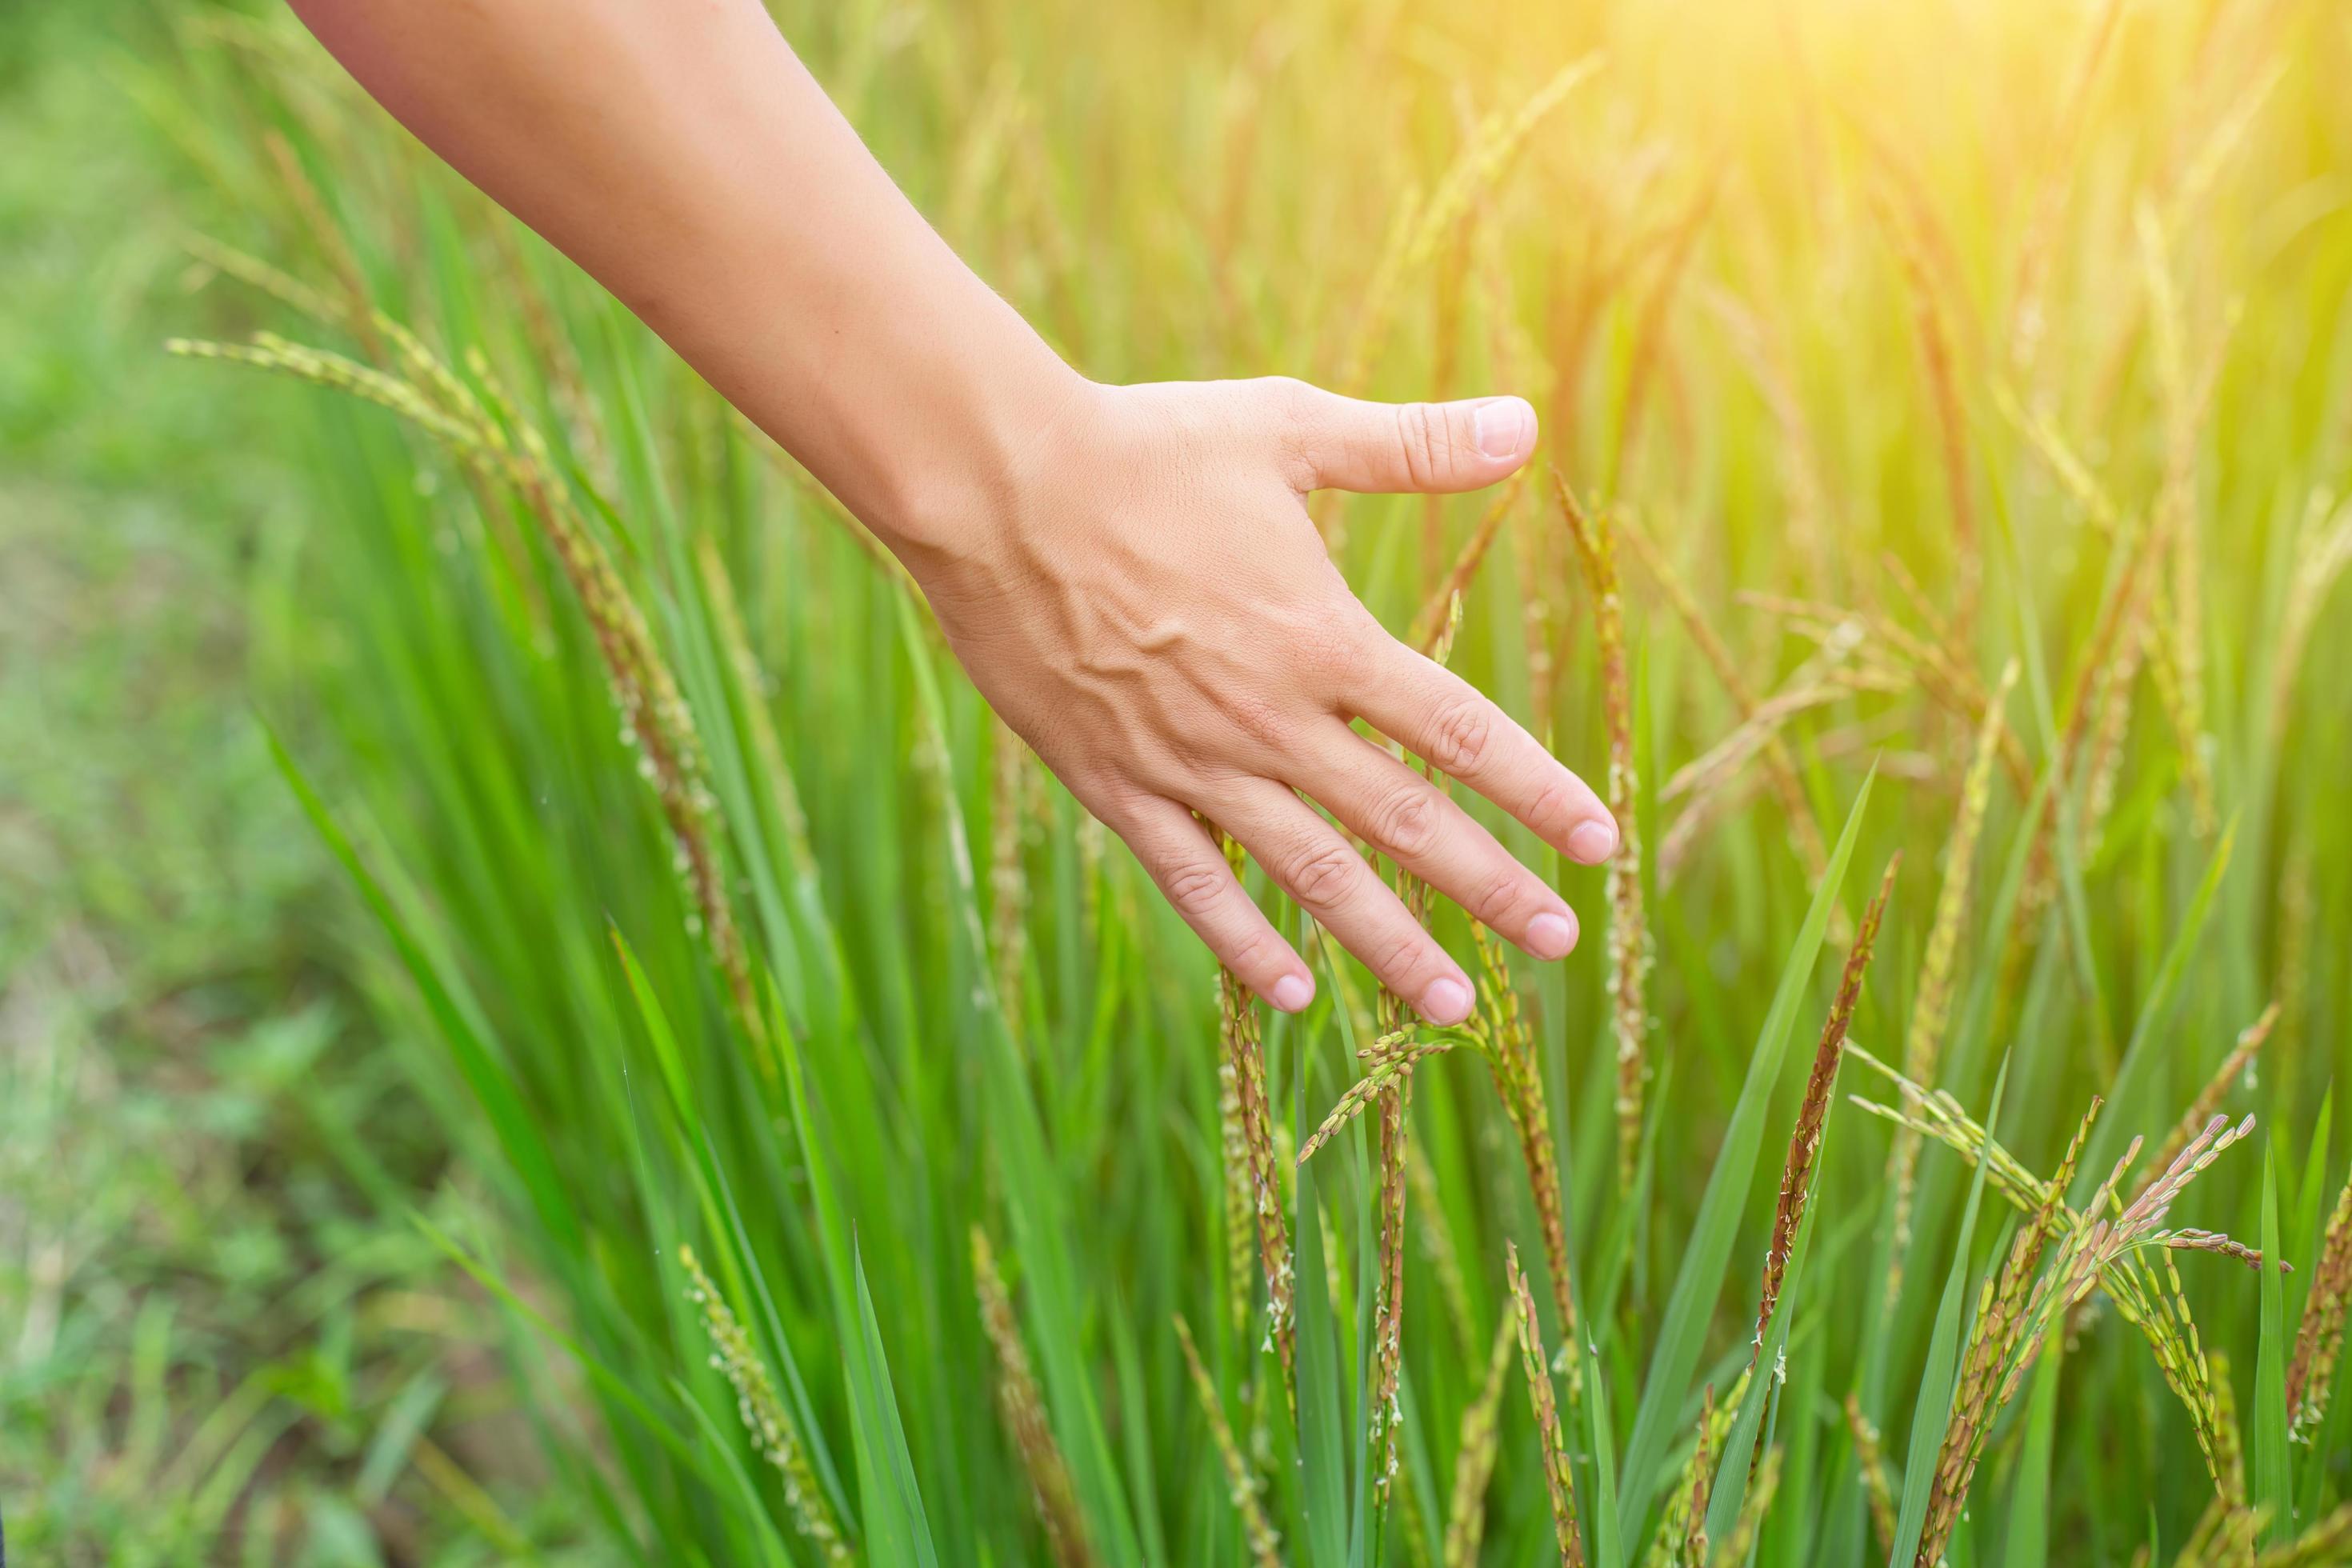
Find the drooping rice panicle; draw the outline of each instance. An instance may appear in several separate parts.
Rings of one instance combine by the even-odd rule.
[[[1480,991],[1485,1051],[1501,1101],[1517,1134],[1537,1216],[1552,1289],[1553,1302],[1565,1345],[1578,1344],[1580,1330],[1574,1302],[1561,1185],[1546,1093],[1524,1011],[1498,942],[1482,923],[1472,922],[1481,969]],[[1580,1360],[1568,1356],[1568,1381],[1571,1398],[1581,1394]]]
[[[1861,1474],[1874,1533],[1881,1547],[1891,1552],[1895,1548],[1897,1525],[1896,1505],[1886,1469],[1880,1432],[1862,1409],[1857,1394],[1849,1391],[1844,1399],[1843,1409]]]
[[[2019,664],[2012,658],[2004,668],[1996,700],[1986,710],[1963,788],[1959,812],[1947,852],[1944,877],[1922,964],[1905,1048],[1905,1074],[1915,1082],[1930,1084],[1936,1076],[1948,1016],[1962,930],[1969,907],[1974,858],[1990,796],[1990,774],[2007,699],[2018,678]],[[1888,1271],[1886,1300],[1891,1303],[1901,1290],[1904,1255],[1909,1243],[1920,1141],[1906,1130],[1898,1131],[1890,1153],[1888,1179],[1894,1192],[1894,1261]]]
[[[1899,852],[1890,858],[1876,895],[1865,908],[1842,973],[1840,984],[1822,1034],[1784,1161],[1771,1237],[1766,1255],[1751,1355],[1751,1373],[1762,1352],[1769,1323],[1779,1300],[1786,1268],[1810,1200],[1816,1163],[1846,1038],[1902,858]]]
[[[1273,1142],[1273,1121],[1268,1104],[1260,1022],[1254,995],[1233,970],[1220,963],[1220,1058],[1234,1069],[1243,1144],[1246,1154],[1261,1267],[1268,1285],[1267,1339],[1281,1362],[1286,1397],[1295,1407],[1295,1332],[1292,1255]],[[1244,870],[1244,854],[1237,840],[1219,829],[1216,836],[1228,863],[1237,876]]]
[[[2277,1023],[2280,1008],[2274,1001],[2239,1035],[2233,1047],[2151,1158],[2152,1172],[2166,1169],[2199,1131],[2212,1120],[2231,1088],[2243,1077],[2251,1083],[2255,1058]]]
[[[709,1363],[725,1376],[737,1395],[738,1415],[760,1456],[782,1479],[787,1507],[797,1528],[827,1563],[846,1565],[856,1560],[810,1463],[801,1436],[751,1340],[704,1270],[691,1247],[681,1245],[677,1255],[688,1278],[687,1300],[699,1310],[714,1347]]]
[[[1374,1302],[1372,1405],[1369,1420],[1375,1509],[1385,1509],[1399,1469],[1397,1430],[1403,1414],[1400,1394],[1402,1353],[1403,1264],[1409,1182],[1404,1172],[1410,1156],[1408,1136],[1412,1078],[1409,1065],[1378,1096],[1378,1265]]]
[[[1517,1342],[1518,1321],[1514,1304],[1499,1317],[1479,1393],[1464,1409],[1441,1560],[1444,1568],[1476,1568],[1485,1532],[1487,1490],[1496,1458],[1498,1423],[1508,1368]]]
[[[1579,552],[1593,603],[1609,748],[1607,804],[1617,823],[1621,842],[1608,864],[1610,994],[1617,1060],[1616,1101],[1620,1185],[1630,1188],[1641,1134],[1648,1022],[1647,983],[1651,956],[1641,881],[1642,850],[1630,669],[1612,527],[1607,514],[1587,515],[1556,468],[1551,474],[1555,496]]]
[[[1221,1171],[1226,1248],[1228,1313],[1232,1328],[1238,1333],[1245,1328],[1255,1295],[1257,1237],[1251,1172],[1251,1152],[1243,1118],[1237,1067],[1230,1058],[1221,1055],[1218,1066]]]
[[[1000,1418],[1030,1484],[1033,1500],[1056,1568],[1088,1568],[1099,1562],[1069,1468],[1047,1417],[1043,1392],[1032,1368],[1005,1284],[984,1231],[975,1225],[971,1231],[971,1264],[982,1323],[998,1363],[995,1387]]]
[[[1507,1243],[1507,1280],[1512,1297],[1523,1371],[1528,1384],[1561,1564],[1566,1568],[1583,1568],[1586,1560],[1575,1498],[1575,1483],[1565,1436],[1550,1380],[1549,1359],[1544,1347],[1535,1305],[1517,1259],[1516,1244]]]
[[[1236,1441],[1215,1387],[1202,1362],[1188,1323],[1180,1312],[1172,1320],[1190,1374],[1205,1414],[1227,1478],[1229,1496],[1243,1522],[1245,1539],[1257,1568],[1282,1568],[1279,1536],[1267,1518],[1260,1493],[1261,1485]]]
[[[2347,1179],[2326,1224],[2318,1261],[2314,1269],[2287,1376],[2287,1405],[2292,1429],[2307,1434],[2324,1417],[2341,1349],[2348,1301],[2352,1301],[2352,1179]]]
[[[1405,1029],[1380,1037],[1357,1054],[1366,1065],[1364,1075],[1344,1090],[1333,1108],[1300,1147],[1293,1164],[1303,1164],[1364,1110],[1391,1092],[1422,1059],[1451,1051],[1465,1042],[1468,1037],[1459,1030]]]
[[[639,770],[656,795],[693,909],[688,920],[719,967],[739,1025],[754,1044],[756,1064],[772,1079],[776,1071],[744,944],[727,892],[718,814],[698,732],[640,609],[554,467],[542,437],[499,391],[485,360],[474,355],[468,366],[484,387],[489,408],[412,333],[384,315],[372,316],[373,342],[394,345],[414,374],[405,377],[265,332],[243,345],[174,339],[165,348],[178,355],[235,362],[281,373],[379,404],[441,442],[469,472],[514,492],[541,531],[593,634],[624,726],[624,739],[640,751]]]
[[[2284,738],[2305,649],[2328,594],[2352,560],[2352,500],[2340,501],[2325,489],[2315,491],[2305,510],[2298,535],[2278,640],[2273,653],[2267,718],[2272,743],[2276,747]]]

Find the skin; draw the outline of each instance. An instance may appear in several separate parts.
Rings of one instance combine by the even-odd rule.
[[[1539,960],[1564,957],[1579,930],[1568,905],[1455,804],[1350,725],[1360,719],[1508,811],[1571,860],[1597,864],[1615,850],[1617,828],[1595,794],[1475,689],[1386,634],[1347,587],[1306,512],[1310,490],[1454,492],[1493,485],[1527,461],[1538,436],[1532,407],[1516,397],[1395,405],[1348,400],[1288,379],[1105,386],[1069,367],[930,230],[832,105],[755,0],[294,0],[295,11],[362,85],[420,140],[593,276],[841,500],[907,564],[978,689],[1092,813],[1121,837],[1194,931],[1261,996],[1291,1012],[1313,999],[1312,974],[1235,880],[1195,812],[1232,832],[1284,889],[1432,1023],[1460,1022],[1474,1004],[1470,982],[1311,801]]]

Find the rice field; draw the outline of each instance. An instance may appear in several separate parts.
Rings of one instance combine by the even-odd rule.
[[[1481,687],[1603,792],[1624,832],[1607,868],[1570,866],[1465,790],[1457,797],[1569,898],[1585,939],[1563,963],[1533,964],[1387,861],[1378,865],[1479,984],[1466,1024],[1427,1027],[1228,847],[1319,984],[1300,1016],[1259,1006],[966,682],[909,580],[860,526],[610,299],[397,132],[285,14],[234,5],[176,8],[112,68],[179,202],[173,295],[135,374],[252,411],[232,458],[283,471],[285,522],[239,571],[250,794],[333,873],[300,919],[368,1026],[328,1055],[396,1078],[415,1120],[341,1246],[406,1249],[404,1297],[465,1303],[411,1358],[274,1426],[294,1378],[224,1390],[168,1357],[144,1408],[207,1506],[140,1553],[37,1513],[64,1561],[1318,1565],[2309,1564],[2352,1562],[2352,1426],[2338,1355],[2352,1285],[2352,1149],[2332,1104],[2352,1025],[2352,710],[2343,702],[2352,437],[2352,16],[2328,0],[2089,0],[1883,9],[1836,0],[1583,6],[777,4],[782,28],[919,206],[1078,368],[1109,382],[1288,374],[1363,397],[1526,395],[1544,432],[1523,478],[1464,498],[1316,497],[1316,523],[1382,622]],[[54,1398],[22,1353],[2,1387],[20,1412]],[[353,1503],[331,1539],[284,1478]]]

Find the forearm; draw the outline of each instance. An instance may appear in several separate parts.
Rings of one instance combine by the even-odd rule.
[[[968,270],[899,193],[753,0],[478,0],[457,5],[403,0],[294,0],[295,10],[355,77],[423,142],[596,278],[902,554],[958,550],[961,535],[1005,504],[1000,492],[1080,383],[1014,311]]]

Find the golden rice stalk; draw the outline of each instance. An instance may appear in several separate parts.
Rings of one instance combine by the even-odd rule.
[[[1899,851],[1887,864],[1879,890],[1864,910],[1820,1040],[1784,1161],[1771,1238],[1768,1246],[1751,1355],[1751,1373],[1760,1354],[1811,1194],[1815,1166],[1845,1041],[1901,861]]]
[[[469,356],[469,368],[487,391],[489,408],[405,327],[380,314],[373,318],[376,343],[389,342],[411,374],[400,375],[266,332],[241,345],[174,339],[164,346],[176,355],[228,361],[284,374],[383,405],[439,441],[475,476],[514,491],[543,533],[592,629],[624,722],[624,738],[640,750],[639,770],[660,805],[693,908],[692,929],[708,943],[721,972],[740,1025],[758,1047],[757,1065],[772,1078],[776,1071],[745,948],[726,890],[717,810],[698,732],[636,603],[580,512],[538,432],[500,392],[479,353]]]
[[[1229,1319],[1235,1333],[1245,1328],[1255,1292],[1254,1271],[1256,1233],[1253,1211],[1250,1148],[1243,1117],[1238,1071],[1230,1058],[1221,1058],[1218,1068],[1221,1159],[1223,1195]]]
[[[2151,1170],[2162,1171],[2216,1114],[2229,1090],[2244,1075],[2250,1087],[2256,1057],[2273,1029],[2279,1016],[2279,1005],[2273,1001],[2237,1038],[2234,1047],[2155,1153]]]
[[[1523,468],[1496,492],[1472,534],[1415,615],[1405,641],[1432,658],[1451,620],[1458,618],[1457,603],[1475,579],[1496,535],[1524,489],[1527,469]]]
[[[2162,226],[2153,209],[2144,204],[2136,216],[2151,312],[2152,340],[2165,425],[2165,459],[2153,539],[2171,570],[2166,584],[2172,616],[2159,647],[2168,653],[2177,695],[2176,724],[2182,768],[2189,789],[2196,832],[2209,836],[2216,824],[2213,782],[2202,742],[2205,706],[2202,559],[2195,501],[2195,465],[2201,413],[2187,364],[2185,315],[2168,259]]]
[[[2328,593],[2352,559],[2352,502],[2338,502],[2326,490],[2315,491],[2304,515],[2273,668],[2268,720],[2273,746],[2283,742],[2305,651]]]
[[[1268,1105],[1260,1022],[1254,995],[1230,968],[1219,965],[1221,1060],[1231,1068],[1237,1095],[1240,1123],[1255,1209],[1260,1262],[1268,1288],[1268,1342],[1281,1360],[1286,1398],[1296,1406],[1293,1258],[1273,1147],[1272,1117]],[[1238,876],[1244,868],[1244,852],[1239,843],[1219,829],[1217,836],[1228,863]]]
[[[1300,1148],[1294,1163],[1302,1165],[1362,1111],[1398,1087],[1423,1058],[1454,1050],[1469,1037],[1458,1030],[1438,1031],[1401,1030],[1381,1037],[1357,1053],[1360,1060],[1367,1064],[1364,1076],[1349,1086]]]
[[[1651,957],[1640,875],[1642,858],[1630,673],[1612,528],[1606,513],[1588,517],[1556,468],[1551,472],[1555,495],[1580,554],[1594,605],[1595,630],[1601,654],[1604,708],[1609,738],[1608,804],[1620,829],[1621,842],[1608,867],[1610,993],[1614,1026],[1617,1063],[1616,1108],[1620,1184],[1630,1188],[1641,1135],[1648,1019],[1646,981]]]
[[[1994,388],[1995,407],[2027,441],[2098,532],[2112,539],[2126,523],[2116,502],[2074,446],[2047,414],[2027,408],[2006,383],[1997,383]]]
[[[1633,452],[1659,361],[1663,358],[1666,322],[1697,240],[1715,203],[1719,186],[1716,179],[1704,183],[1668,231],[1654,276],[1636,316],[1628,374],[1620,406],[1618,429],[1609,472],[1609,494],[1615,495],[1624,479],[1626,465]]]
[[[689,1279],[686,1299],[698,1309],[714,1346],[709,1363],[725,1376],[737,1395],[739,1417],[761,1458],[782,1476],[788,1508],[796,1525],[826,1563],[845,1565],[856,1561],[809,1461],[801,1436],[751,1340],[704,1270],[692,1248],[681,1244],[677,1256]]]
[[[329,326],[343,326],[349,318],[341,304],[291,275],[257,257],[202,234],[190,234],[182,242],[194,257],[215,270],[270,295],[310,319]]]
[[[2010,351],[2021,370],[2033,370],[2048,327],[2045,297],[2050,259],[2057,248],[2058,232],[2074,176],[2090,91],[2108,54],[2125,7],[2122,0],[2103,0],[2074,57],[2058,100],[2062,107],[2035,183],[2035,192],[2017,259],[2011,310]]]
[[[1672,775],[1659,794],[1661,804],[1685,798],[1689,801],[1661,839],[1656,859],[1661,879],[1669,881],[1677,873],[1702,832],[1740,799],[1733,786],[1748,761],[1758,754],[1786,753],[1780,732],[1787,723],[1802,713],[1846,700],[1853,695],[1853,672],[1832,669],[1825,679],[1809,683],[1797,681],[1763,701],[1730,734]],[[1802,842],[1801,831],[1791,836]]]
[[[1578,1521],[1573,1475],[1534,1301],[1517,1261],[1516,1244],[1507,1242],[1507,1276],[1517,1325],[1522,1366],[1528,1386],[1533,1415],[1538,1431],[1543,1465],[1562,1568],[1583,1568],[1586,1560]]]
[[[1751,683],[1683,580],[1631,512],[1620,516],[1621,534],[1661,591],[1731,700],[1744,728],[1757,721],[1760,705]],[[1757,749],[1768,778],[1781,805],[1792,844],[1810,878],[1817,879],[1826,867],[1826,852],[1820,827],[1787,746],[1776,730],[1769,730],[1759,739]]]
[[[1488,1358],[1486,1376],[1479,1394],[1464,1411],[1441,1561],[1444,1568],[1476,1568],[1485,1532],[1486,1497],[1497,1453],[1498,1419],[1511,1353],[1517,1343],[1517,1321],[1516,1311],[1507,1310],[1498,1321]]]
[[[1897,1525],[1896,1506],[1885,1466],[1880,1432],[1862,1409],[1857,1395],[1850,1391],[1844,1400],[1844,1412],[1860,1468],[1874,1531],[1880,1544],[1890,1552],[1894,1548]]]
[[[1483,924],[1472,922],[1481,965],[1482,1016],[1487,1060],[1502,1103],[1517,1136],[1534,1204],[1564,1346],[1577,1344],[1580,1331],[1573,1299],[1561,1185],[1544,1088],[1524,1013],[1499,943]],[[1581,1363],[1570,1353],[1567,1369],[1570,1396],[1581,1394]]]
[[[1223,1409],[1216,1389],[1201,1358],[1188,1324],[1180,1312],[1173,1319],[1179,1341],[1227,1476],[1230,1497],[1242,1520],[1245,1537],[1258,1568],[1282,1568],[1278,1536],[1267,1518],[1259,1494],[1260,1484],[1247,1463]]]
[[[2307,1435],[2322,1419],[2334,1379],[2345,1328],[2347,1300],[2352,1299],[2352,1180],[2347,1180],[2329,1219],[2309,1290],[2287,1379],[2287,1403],[2292,1428]]]
[[[1001,1272],[984,1231],[975,1225],[971,1231],[971,1263],[982,1322],[998,1362],[997,1394],[1000,1416],[1031,1484],[1033,1499],[1056,1568],[1089,1568],[1099,1561],[1066,1460],[1047,1418],[1042,1391],[1032,1368]]]
[[[1734,295],[1718,288],[1706,290],[1706,301],[1725,328],[1730,347],[1757,387],[1778,428],[1788,516],[1786,525],[1790,554],[1802,572],[1834,574],[1843,555],[1828,544],[1827,506],[1818,444],[1789,367],[1789,353],[1782,336]]]
[[[1969,908],[1974,858],[1990,795],[1990,773],[2007,700],[2018,678],[2019,665],[2013,658],[2005,667],[1996,699],[1986,710],[1964,785],[1959,815],[1947,853],[1945,875],[1931,928],[1906,1044],[1905,1073],[1923,1085],[1935,1078],[1948,1021],[1959,942]],[[1898,1131],[1891,1152],[1888,1178],[1895,1190],[1894,1263],[1889,1271],[1886,1300],[1891,1302],[1900,1292],[1903,1254],[1908,1247],[1919,1145],[1918,1138]]]
[[[1776,1445],[1763,1452],[1730,1533],[1706,1558],[1707,1568],[1739,1568],[1748,1562],[1757,1542],[1762,1520],[1777,1491],[1782,1462],[1782,1449]]]

